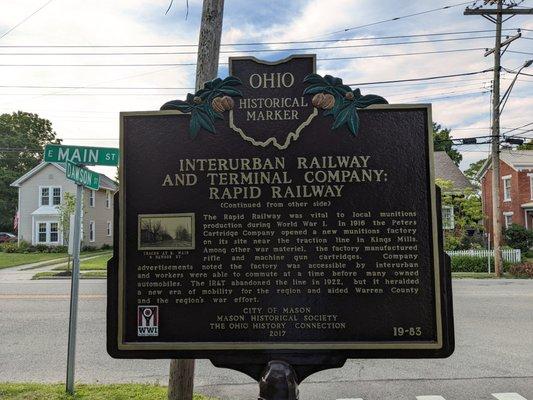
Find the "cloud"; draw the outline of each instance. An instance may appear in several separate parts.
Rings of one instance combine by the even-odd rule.
[[[231,43],[384,36],[493,29],[493,25],[482,18],[463,16],[460,7],[357,29],[333,36],[328,33],[446,5],[449,1],[441,0],[430,3],[408,2],[399,7],[396,1],[311,0],[257,2],[234,0],[226,1],[222,42]],[[197,42],[202,1],[189,0],[189,15],[185,20],[186,2],[175,0],[169,13],[164,15],[171,0],[83,1],[55,0],[41,11],[0,41],[0,45],[70,44],[99,45],[193,44]],[[483,38],[469,41],[421,43],[387,46],[335,48],[330,47],[385,43],[381,40],[321,43],[301,43],[265,46],[270,49],[319,47],[317,50],[284,50],[277,52],[220,54],[224,63],[229,55],[251,55],[266,59],[282,58],[291,53],[317,53],[319,73],[335,75],[350,83],[426,77],[482,70],[492,67],[492,58],[483,58],[483,50],[406,56],[328,61],[323,58],[355,57],[468,48],[492,47],[493,38]],[[188,89],[131,89],[125,90],[0,88],[0,113],[21,110],[35,112],[51,120],[55,129],[67,144],[118,146],[118,112],[123,111],[158,109],[167,100],[184,97]],[[488,74],[467,77],[400,84],[361,86],[362,92],[379,94],[394,102],[433,102],[433,118],[443,126],[452,127],[454,137],[476,136],[485,131],[471,128],[489,126],[490,93],[481,93],[489,87],[492,76]],[[161,87],[194,87],[194,66],[166,67],[0,67],[0,85]],[[160,64],[197,61],[195,54],[124,55],[0,55],[0,64]],[[529,122],[532,107],[531,84],[524,78],[517,83],[502,117],[502,127],[514,127]],[[0,53],[115,52],[195,52],[195,47],[167,48],[117,48],[38,49],[18,48],[0,48]],[[19,0],[4,8],[0,14],[0,33],[8,29],[42,4],[42,0]],[[528,56],[506,52],[502,65],[513,68],[521,65]],[[533,21],[525,17],[516,17],[504,26],[533,28]],[[530,52],[530,41],[521,38],[510,45],[512,50]],[[502,74],[502,92],[510,82],[513,74]],[[241,51],[255,47],[224,46],[224,50]],[[465,161],[484,154],[465,153]],[[221,66],[220,75],[227,74],[227,67]],[[387,42],[410,41],[401,37]],[[433,40],[432,35],[413,40]],[[490,36],[492,32],[479,34]]]

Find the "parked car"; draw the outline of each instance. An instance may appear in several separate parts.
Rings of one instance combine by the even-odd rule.
[[[9,242],[14,242],[17,240],[17,236],[11,233],[5,232],[0,232],[0,243]]]

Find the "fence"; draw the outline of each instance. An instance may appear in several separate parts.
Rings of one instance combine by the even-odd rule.
[[[450,256],[463,255],[467,256],[480,257],[494,257],[494,250],[488,250],[484,249],[476,250],[470,249],[472,250],[465,250],[447,251],[446,253]],[[517,263],[521,261],[521,249],[502,249],[502,256],[503,260],[514,263]]]

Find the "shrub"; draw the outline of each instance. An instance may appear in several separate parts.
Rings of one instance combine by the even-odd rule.
[[[461,246],[460,239],[454,236],[448,235],[446,235],[445,240],[445,245],[444,243],[445,250],[453,251],[454,250],[460,250]]]
[[[50,247],[44,244],[38,244],[33,247],[36,249],[36,252],[43,253],[49,253],[50,251]]]
[[[108,244],[105,244],[101,246],[101,250],[110,250],[114,247]]]
[[[17,253],[19,248],[18,249],[18,244],[13,242],[5,242],[0,245],[0,246],[3,252],[8,253]]]
[[[25,241],[21,241],[19,245],[15,242],[8,242],[0,244],[0,251],[3,251],[7,253],[36,253],[34,252],[43,253],[64,253],[68,250],[67,246],[50,246],[43,244],[32,245]]]
[[[518,264],[512,265],[509,269],[509,273],[514,276],[516,277],[523,278],[533,278],[533,263],[521,263],[523,264]]]
[[[516,224],[512,224],[511,226],[504,231],[504,237],[507,244],[508,245],[513,248],[520,249],[524,254],[528,251],[530,246],[533,241],[533,232],[529,230],[522,226]]]
[[[480,249],[484,248],[485,243],[484,238],[482,234],[478,232],[474,232],[470,234],[466,233],[460,235],[456,235],[455,232],[447,232],[445,235],[444,249],[448,251],[459,250],[476,249]]]
[[[85,246],[82,246],[81,251],[89,252],[96,251],[98,250],[96,246],[87,245],[83,245]]]
[[[28,250],[31,245],[29,242],[22,240],[19,242],[18,249],[19,247],[19,252],[23,253],[28,252]]]
[[[68,251],[68,247],[66,246],[59,245],[57,246],[51,246],[48,251],[51,253],[65,253]]]
[[[451,256],[451,266],[452,272],[488,272],[487,261],[487,257],[478,257],[463,255]],[[511,264],[505,260],[503,263],[503,270],[506,271],[508,270]],[[491,256],[490,263],[491,272],[495,271],[494,270],[494,260]]]

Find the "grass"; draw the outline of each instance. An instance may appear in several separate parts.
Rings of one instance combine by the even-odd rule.
[[[112,253],[107,253],[97,257],[86,260],[82,260],[80,264],[80,271],[88,271],[101,270],[105,271],[107,268],[107,261],[112,257]],[[66,265],[62,265],[53,269],[58,271],[62,271],[67,269]]]
[[[98,270],[94,271],[90,271],[82,273],[81,276],[82,279],[106,279],[107,277],[107,270]]]
[[[61,271],[45,271],[36,273],[32,278],[32,280],[51,279],[62,279],[70,276],[70,272],[67,273],[64,269]],[[95,271],[82,272],[80,276],[81,279],[107,279],[107,270],[97,270]]]
[[[38,262],[64,258],[67,257],[67,253],[6,253],[0,252],[0,269],[5,268],[21,265],[34,263]]]
[[[68,253],[8,253],[0,252],[0,269],[22,265],[53,260],[58,260],[59,263],[64,259],[68,258]],[[102,254],[102,257],[106,257],[110,258],[111,254],[109,250],[97,251],[81,252],[81,257],[85,257]]]
[[[0,398],[3,400],[167,400],[167,387],[154,385],[136,384],[86,385],[82,384],[76,385],[75,390],[76,392],[74,396],[65,393],[65,384],[16,383],[0,383]],[[195,393],[194,400],[216,400]]]

